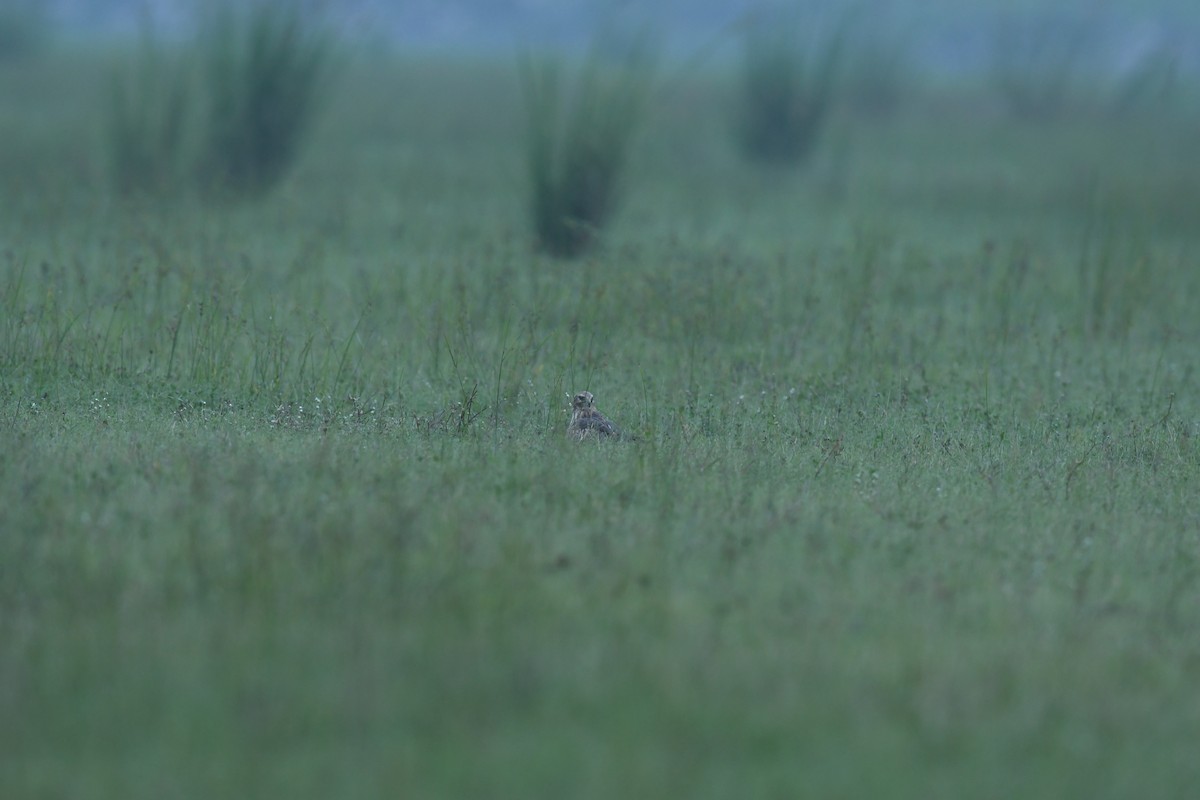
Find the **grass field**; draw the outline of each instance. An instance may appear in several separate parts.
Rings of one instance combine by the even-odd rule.
[[[929,90],[890,120],[839,113],[812,163],[787,174],[744,164],[734,143],[729,78],[718,74],[666,83],[638,143],[623,205],[600,249],[576,261],[553,260],[531,248],[516,63],[374,56],[347,63],[297,171],[272,195],[254,202],[117,201],[107,187],[102,139],[105,70],[97,55],[61,55],[0,66],[3,195],[0,207],[0,795],[6,798],[547,797],[1094,798],[1191,796],[1200,774],[1200,413],[1198,390],[1200,165],[1195,114],[1012,122],[970,86]],[[635,442],[566,442],[567,393],[586,389]]]

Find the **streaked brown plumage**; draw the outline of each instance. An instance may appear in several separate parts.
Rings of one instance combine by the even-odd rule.
[[[594,396],[590,392],[584,391],[575,395],[572,399],[572,416],[567,429],[567,436],[581,441],[586,438],[593,437],[598,438],[621,437],[622,433],[616,426],[595,408]]]

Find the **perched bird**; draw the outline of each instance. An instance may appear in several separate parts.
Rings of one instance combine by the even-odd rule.
[[[593,394],[586,390],[575,395],[572,399],[572,415],[567,430],[568,437],[581,441],[593,435],[597,438],[621,437],[622,433],[615,425],[596,409]]]

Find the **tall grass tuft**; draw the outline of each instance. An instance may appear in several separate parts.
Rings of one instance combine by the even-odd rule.
[[[1048,18],[1031,22],[1027,20],[1005,21],[997,25],[993,33],[991,79],[1001,101],[1014,117],[1027,121],[1044,121],[1061,117],[1079,108],[1089,87],[1084,84],[1097,71],[1086,63],[1088,43],[1095,37],[1087,25],[1077,20]]]
[[[49,37],[50,28],[49,13],[43,0],[0,0],[0,61],[13,60],[29,56],[44,47]]]
[[[624,172],[633,138],[645,113],[653,75],[654,49],[650,38],[644,34],[613,50],[598,44],[584,62],[572,86],[564,86],[565,65],[559,59],[524,57],[520,62],[520,74],[527,115],[527,160],[529,169],[531,214],[538,248],[557,257],[576,257],[592,246],[617,207]]]
[[[843,83],[846,103],[857,112],[870,118],[879,119],[893,116],[907,100],[906,95],[915,76],[915,70],[907,41],[895,35],[888,36],[875,33],[856,37],[846,59]]]
[[[1179,106],[1183,95],[1183,82],[1179,54],[1166,47],[1158,47],[1148,52],[1139,59],[1128,73],[1117,81],[1113,92],[1112,105],[1113,113],[1118,116],[1133,117],[1140,115],[1170,112]]]
[[[838,71],[849,28],[849,18],[825,41],[811,40],[807,46],[803,43],[798,20],[783,14],[762,14],[751,20],[745,30],[740,112],[737,117],[739,141],[745,154],[754,160],[775,163],[796,163],[813,151],[827,120],[836,95]]]
[[[177,190],[185,179],[188,166],[187,131],[192,120],[195,91],[186,55],[166,51],[146,30],[134,58],[114,75],[109,106],[108,137],[112,174],[117,190],[124,195],[159,194]]]
[[[201,35],[199,47],[204,66],[203,80],[206,92],[203,123],[204,137],[198,164],[200,183],[204,189],[223,194],[256,195],[274,188],[294,164],[305,135],[311,129],[323,79],[333,56],[333,37],[323,25],[311,23],[299,3],[259,1],[240,8],[228,2],[213,12]]]

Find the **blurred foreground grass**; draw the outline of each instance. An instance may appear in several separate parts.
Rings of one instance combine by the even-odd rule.
[[[663,100],[635,162],[628,200],[603,249],[582,262],[556,262],[531,248],[515,70],[472,61],[380,60],[351,75],[298,173],[262,203],[214,205],[186,196],[152,205],[113,201],[105,190],[89,57],[6,67],[0,283],[0,796],[19,797],[689,796],[1085,797],[1186,796],[1199,776],[1193,751],[1200,729],[1200,508],[1195,346],[1199,332],[1194,121],[1062,119],[1051,125],[1012,124],[961,92],[869,125],[843,114],[808,171],[785,177],[744,166],[732,145],[722,76],[689,80]],[[565,392],[586,389],[638,442],[581,448],[563,441]]]

